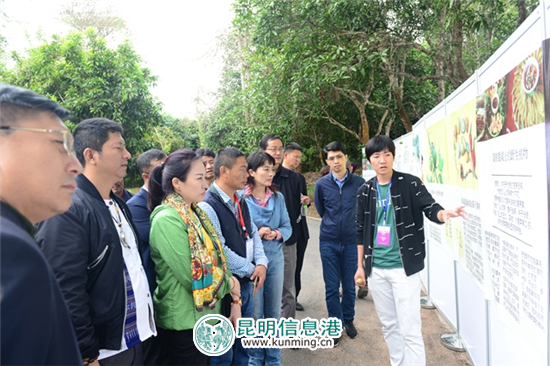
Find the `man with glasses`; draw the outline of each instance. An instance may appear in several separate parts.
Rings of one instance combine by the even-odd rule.
[[[301,185],[299,177],[297,173],[282,166],[283,154],[284,151],[282,138],[274,134],[267,134],[260,140],[260,149],[274,158],[276,163],[275,167],[276,171],[273,181],[279,188],[284,197],[292,228],[292,234],[283,247],[284,258],[285,262],[284,271],[283,294],[281,308],[281,318],[296,318],[296,299],[295,276],[297,260],[297,249],[298,233],[300,229],[299,224],[301,217],[302,200],[300,187]]]
[[[63,122],[71,116],[69,112],[48,98],[25,89],[0,83],[0,230],[1,258],[0,267],[1,289],[0,317],[2,322],[0,365],[82,365],[68,309],[53,272],[32,237],[35,232],[34,224],[66,211],[70,206],[76,187],[75,177],[83,170],[74,154],[72,136]]]
[[[342,143],[334,141],[327,145],[324,149],[326,161],[332,171],[318,180],[315,186],[314,199],[317,210],[322,219],[320,229],[320,235],[319,242],[325,286],[328,316],[340,319],[348,337],[354,339],[357,335],[357,331],[353,323],[355,312],[355,287],[354,278],[357,268],[357,251],[355,231],[356,201],[357,190],[364,184],[364,179],[349,172],[346,166],[348,158],[345,147]],[[340,284],[342,288],[342,298],[340,302],[339,292]],[[334,341],[335,347],[340,343],[337,337]]]
[[[137,231],[126,203],[111,191],[113,183],[125,176],[130,155],[122,137],[123,130],[121,125],[105,118],[92,118],[80,122],[74,132],[76,156],[84,167],[83,173],[76,177],[78,187],[72,199],[71,208],[65,213],[46,220],[40,224],[37,239],[57,278],[72,315],[72,319],[84,365],[144,365],[144,343],[156,334],[152,299],[139,251]]]

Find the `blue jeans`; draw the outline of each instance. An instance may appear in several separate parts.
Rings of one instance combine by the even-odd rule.
[[[266,273],[266,279],[262,288],[257,291],[253,298],[253,316],[255,320],[259,319],[272,318],[279,320],[280,314],[283,287],[284,275],[284,258],[282,246],[271,248],[265,245],[264,250],[269,262],[268,269]],[[272,365],[281,366],[282,355],[279,348],[252,348],[248,350],[250,357],[249,365],[257,366]]]
[[[236,338],[233,346],[224,354],[219,356],[211,357],[210,362],[210,366],[247,366],[249,362],[249,358],[248,351],[242,346],[240,338]],[[241,294],[242,306],[241,310],[243,319],[245,317],[251,318],[253,314],[252,299],[251,297],[252,289],[251,283],[250,282],[245,285],[241,285]]]
[[[357,247],[354,243],[345,245],[324,241],[320,241],[320,249],[323,271],[323,276],[325,284],[326,302],[329,317],[334,317],[340,319],[344,323],[354,320],[355,310],[355,287],[354,278],[357,268]],[[342,286],[343,294],[340,302],[339,293],[340,283]]]

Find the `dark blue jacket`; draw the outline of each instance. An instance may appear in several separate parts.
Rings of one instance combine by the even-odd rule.
[[[341,190],[333,179],[332,172],[316,181],[314,197],[317,211],[322,218],[320,229],[320,240],[334,243],[345,244],[356,244],[356,227],[355,223],[357,191],[365,181],[363,178],[348,172],[348,176]]]
[[[7,205],[0,203],[0,227],[1,259],[0,266],[1,288],[1,348],[0,365],[82,365],[81,358],[68,309],[53,273],[44,256],[29,233],[25,228],[22,219]]]
[[[147,207],[148,192],[142,187],[140,191],[129,200],[127,202],[128,207],[132,215],[133,221],[140,238],[140,249],[142,261],[149,285],[151,295],[157,287],[155,265],[150,256],[150,249],[149,238],[151,226],[150,219],[150,214]]]
[[[128,202],[133,196],[133,194],[128,191],[129,190],[123,189],[123,196],[122,198],[124,202]]]

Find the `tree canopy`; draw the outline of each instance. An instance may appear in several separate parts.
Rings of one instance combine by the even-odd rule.
[[[294,140],[306,148],[306,164],[318,165],[322,146],[333,140],[340,140],[349,146],[354,159],[359,157],[358,148],[374,135],[383,133],[395,138],[411,130],[414,123],[460,85],[499,47],[538,4],[536,0],[519,0],[515,2],[500,0],[429,0],[420,2],[407,0],[304,0],[292,1],[236,0],[232,34],[224,39],[228,54],[217,104],[204,119],[205,139],[212,148],[231,144],[243,147],[246,152],[257,148],[259,139],[264,133],[274,132],[284,136],[285,141]]]

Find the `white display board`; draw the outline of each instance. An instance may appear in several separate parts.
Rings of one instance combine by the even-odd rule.
[[[549,365],[549,203],[548,190],[550,160],[548,142],[550,135],[550,40],[546,40],[550,34],[550,3],[545,1],[480,69],[449,97],[419,121],[412,132],[396,140],[396,156],[395,169],[419,176],[435,199],[445,207],[466,206],[467,220],[457,219],[446,225],[437,225],[425,220],[425,232],[427,240],[427,269],[421,274],[430,298],[455,329],[475,365]]]

